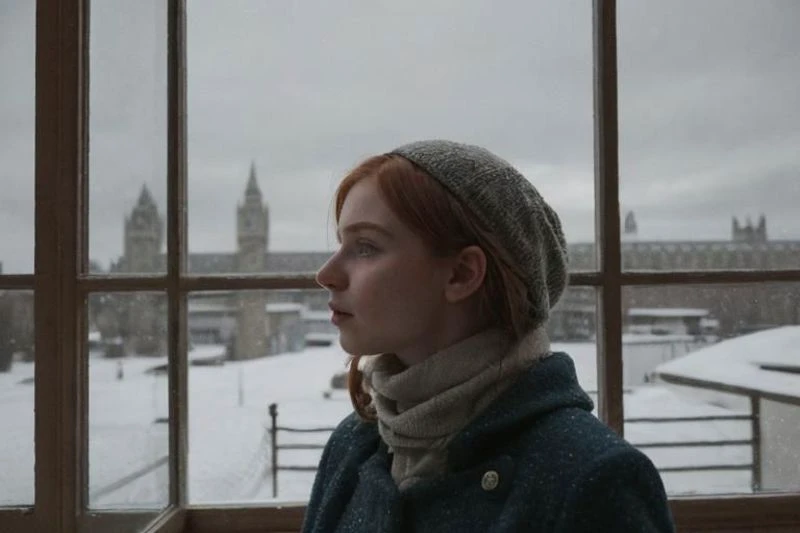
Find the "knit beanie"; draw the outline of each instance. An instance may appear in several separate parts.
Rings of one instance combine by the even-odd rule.
[[[550,310],[558,302],[567,284],[567,265],[568,261],[566,243],[558,216],[528,180],[508,162],[481,147],[444,140],[425,140],[404,145],[390,152],[414,163],[442,185],[495,236],[499,244],[522,270],[531,306],[530,313],[535,325],[540,325],[548,319]]]

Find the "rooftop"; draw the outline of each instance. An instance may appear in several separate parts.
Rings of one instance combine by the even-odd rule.
[[[628,310],[628,316],[634,317],[650,317],[669,318],[692,317],[706,317],[709,313],[708,309],[690,308],[632,308]]]
[[[798,403],[800,399],[800,326],[787,326],[762,331],[720,342],[659,366],[657,371],[661,378],[668,382],[693,386],[723,392],[749,395],[754,394],[781,402]]]

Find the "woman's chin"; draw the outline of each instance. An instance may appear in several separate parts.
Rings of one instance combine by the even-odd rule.
[[[384,352],[384,350],[380,350],[374,343],[364,342],[364,340],[356,338],[351,334],[346,334],[340,331],[339,340],[340,345],[343,350],[350,355],[355,356],[362,356],[379,354]]]
[[[342,349],[348,354],[353,356],[357,355],[361,355],[359,348],[360,344],[350,335],[345,334],[340,331],[339,338],[339,343]]]

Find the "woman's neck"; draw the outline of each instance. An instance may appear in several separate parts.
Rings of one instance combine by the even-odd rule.
[[[409,367],[421,363],[433,355],[476,335],[481,332],[489,329],[490,325],[487,320],[476,317],[474,313],[455,313],[437,326],[438,333],[426,335],[426,338],[394,352],[394,354],[405,366]]]

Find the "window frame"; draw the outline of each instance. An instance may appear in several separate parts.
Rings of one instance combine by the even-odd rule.
[[[242,275],[199,276],[187,274],[186,25],[186,0],[168,0],[168,91],[167,272],[162,275],[99,276],[88,273],[88,116],[89,0],[36,0],[36,36],[35,266],[33,275],[0,275],[0,289],[25,289],[34,291],[35,366],[35,507],[0,509],[0,526],[13,530],[62,532],[107,530],[117,524],[130,526],[139,522],[148,533],[284,531],[300,529],[305,504],[268,504],[257,506],[189,506],[187,495],[187,417],[186,302],[191,291],[318,288],[311,273],[272,276]],[[86,406],[88,380],[84,333],[87,295],[94,292],[155,290],[167,293],[170,396],[170,505],[157,516],[142,517],[139,512],[87,513],[80,510],[86,498],[87,431]],[[599,255],[598,271],[571,274],[571,285],[597,289],[598,415],[621,435],[623,430],[622,379],[622,290],[630,286],[789,282],[800,282],[800,270],[623,271],[620,234],[617,44],[617,0],[593,0],[593,25],[596,249]],[[800,528],[800,493],[674,498],[670,502],[679,530],[722,529],[776,531]]]

